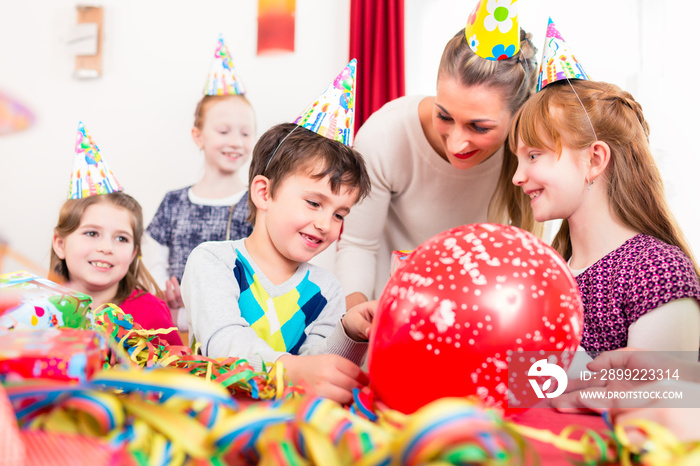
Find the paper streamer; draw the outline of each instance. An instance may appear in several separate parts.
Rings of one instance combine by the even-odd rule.
[[[304,395],[285,386],[282,366],[275,365],[267,376],[256,380],[269,385],[270,391],[260,384],[257,393],[274,394],[274,399],[254,401],[231,397],[231,385],[250,384],[249,369],[241,359],[227,365],[241,376],[224,378],[230,385],[215,382],[215,372],[224,368],[220,361],[199,361],[209,367],[190,372],[196,356],[179,348],[175,352],[154,333],[140,329],[117,306],[108,306],[95,314],[98,327],[113,332],[116,363],[85,382],[72,382],[35,379],[6,384],[6,390],[20,426],[25,430],[74,435],[109,442],[115,449],[125,448],[137,464],[159,465],[174,464],[358,465],[362,466],[437,464],[445,465],[528,464],[538,460],[528,438],[548,443],[569,454],[572,463],[590,465],[612,463],[658,466],[669,464],[698,464],[700,442],[681,442],[668,430],[652,422],[640,420],[614,426],[612,431],[599,432],[570,425],[557,435],[547,430],[528,427],[504,420],[497,411],[485,408],[479,401],[462,398],[444,398],[431,403],[410,415],[391,410],[376,400],[367,388],[354,392],[354,403],[347,408],[327,399]],[[634,429],[647,439],[642,448],[634,445],[628,439],[628,429]],[[138,345],[144,338],[151,347]],[[167,360],[168,368],[160,365]]]

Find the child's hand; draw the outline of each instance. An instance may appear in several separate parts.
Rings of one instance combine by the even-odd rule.
[[[356,305],[347,311],[341,320],[342,324],[347,335],[355,341],[363,342],[368,341],[373,318],[378,302],[377,300],[363,302]]]
[[[331,354],[297,356],[286,354],[277,359],[283,363],[286,374],[292,384],[302,386],[308,393],[330,399],[342,404],[350,404],[353,400],[352,392],[354,388],[361,388],[369,383],[369,379],[366,373],[358,366],[349,360],[340,356]]]
[[[165,297],[165,301],[169,308],[176,310],[184,307],[184,303],[182,299],[180,287],[179,283],[176,277],[172,276],[166,282],[166,288],[164,292]]]

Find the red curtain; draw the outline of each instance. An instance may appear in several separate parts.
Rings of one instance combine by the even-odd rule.
[[[358,60],[357,69],[356,106],[355,117],[355,130],[357,130],[371,114],[385,103],[405,94],[404,69],[404,0],[351,0],[350,25],[350,57]]]

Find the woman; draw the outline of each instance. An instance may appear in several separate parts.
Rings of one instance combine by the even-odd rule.
[[[461,30],[446,44],[439,67],[436,97],[402,97],[387,104],[369,118],[356,135],[355,148],[365,157],[372,184],[371,194],[346,217],[343,234],[339,243],[335,269],[345,290],[347,308],[366,300],[379,298],[390,273],[390,255],[393,250],[410,250],[436,234],[458,225],[488,221],[515,225],[539,234],[542,227],[533,220],[528,200],[510,182],[515,169],[514,159],[505,143],[513,115],[534,91],[536,72],[534,56],[537,50],[521,29],[519,48],[511,45],[511,56],[494,60],[493,54],[480,56],[471,49],[469,42],[480,52],[486,52],[469,30],[474,18],[473,14],[466,30]]]

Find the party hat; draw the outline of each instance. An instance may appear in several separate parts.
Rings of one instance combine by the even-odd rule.
[[[356,59],[352,59],[320,97],[307,108],[293,123],[315,132],[320,135],[343,143],[349,146],[353,146],[354,132],[355,100],[356,84],[356,69],[357,63]]]
[[[515,55],[520,50],[520,35],[517,16],[518,12],[518,2],[511,0],[480,0],[469,17],[465,31],[466,38],[473,52],[483,58],[494,61],[509,58]]]
[[[207,79],[204,91],[204,95],[244,95],[245,91],[241,81],[237,78],[235,69],[229,52],[223,40],[223,35],[220,34],[209,73]]]
[[[539,67],[537,89],[538,92],[547,85],[562,79],[575,79],[590,80],[590,78],[581,65],[570,50],[551,18],[549,18],[542,60]]]
[[[69,199],[78,199],[94,195],[105,194],[122,191],[123,189],[106,163],[101,155],[97,146],[94,142],[85,128],[82,122],[79,122],[75,150],[75,155],[73,171],[71,177],[69,195]]]

